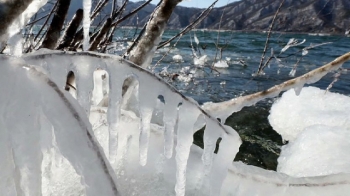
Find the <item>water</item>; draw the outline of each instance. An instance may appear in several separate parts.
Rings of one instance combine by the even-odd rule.
[[[280,56],[285,57],[313,44],[319,44],[329,42],[333,43],[311,49],[306,56],[302,56],[300,51],[296,55],[281,59],[282,66],[272,59],[270,66],[264,69],[265,75],[257,76],[251,76],[257,71],[266,39],[266,33],[229,32],[205,31],[195,31],[199,41],[201,55],[206,54],[210,59],[202,69],[194,65],[191,44],[196,47],[194,40],[194,32],[182,36],[175,47],[168,51],[173,46],[177,39],[167,47],[160,49],[153,60],[152,68],[154,72],[158,74],[178,89],[182,93],[195,99],[201,104],[208,101],[217,102],[228,100],[236,97],[261,91],[292,78],[289,74],[298,60],[302,57],[297,66],[296,77],[325,64],[333,60],[337,57],[349,51],[350,38],[342,36],[317,36],[305,34],[295,34],[275,33],[271,35],[269,47],[274,49],[276,56],[292,37],[301,41],[306,38],[305,44],[290,48]],[[276,169],[280,148],[283,144],[280,136],[270,126],[267,119],[270,107],[275,99],[269,99],[250,107],[246,108],[230,117],[226,123],[238,131],[243,141],[240,151],[235,158],[248,164],[272,170]],[[346,74],[342,74],[338,82],[333,85],[331,91],[349,95],[350,93],[349,79]],[[214,70],[210,68],[217,54],[217,60],[220,56],[216,48],[216,43],[223,48],[222,59],[230,58],[228,68]],[[330,73],[317,83],[312,85],[325,89],[333,80],[334,73]],[[116,38],[133,34],[135,30],[123,29],[117,32]],[[179,80],[176,74],[185,75],[193,74],[191,81],[187,83]],[[167,30],[162,39],[166,40],[177,34],[178,30]],[[185,62],[175,63],[171,57],[177,54],[181,55]],[[195,143],[201,147],[202,132],[198,132],[195,136]],[[266,59],[271,55],[271,48],[266,51]],[[167,68],[167,75],[160,74],[165,67]],[[153,67],[161,58],[163,58],[159,65]],[[247,66],[243,66],[238,61],[244,61]],[[342,67],[349,67],[349,62]],[[186,71],[182,69],[186,67],[190,67]],[[168,53],[165,57],[162,56]]]

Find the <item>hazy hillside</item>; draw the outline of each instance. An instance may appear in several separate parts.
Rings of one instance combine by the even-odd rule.
[[[275,31],[301,32],[328,32],[341,33],[350,28],[350,0],[286,0],[279,14],[274,27]],[[242,30],[267,30],[279,5],[282,0],[242,0],[223,7],[213,9],[209,16],[197,27],[215,29],[219,27],[221,14],[223,14],[223,19],[221,22],[221,29]],[[168,24],[168,28],[181,28],[187,25],[199,15],[202,9],[194,8],[190,8],[178,6],[175,10]],[[151,4],[140,11],[138,15],[123,23],[123,25],[132,26],[138,25],[141,26],[147,21],[150,14],[156,6]],[[76,0],[72,2],[69,17],[67,18],[71,18],[77,8],[81,8],[81,0]],[[142,2],[135,3],[130,1],[124,13],[126,14],[135,8],[142,4]],[[109,7],[105,8],[105,14],[109,13]]]

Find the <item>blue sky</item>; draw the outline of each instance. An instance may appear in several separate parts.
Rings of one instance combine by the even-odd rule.
[[[205,8],[212,4],[215,1],[213,0],[184,0],[178,5],[182,6],[191,7]],[[219,7],[224,6],[235,1],[239,1],[237,0],[220,0],[216,3],[216,7]],[[156,4],[160,1],[158,0],[154,0],[150,3]],[[140,1],[138,0],[131,0],[135,2]]]

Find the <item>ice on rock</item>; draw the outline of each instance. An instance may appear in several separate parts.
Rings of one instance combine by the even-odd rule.
[[[277,171],[288,174],[288,175],[297,177],[316,176],[322,176],[346,172],[346,173],[350,173],[350,153],[348,149],[350,148],[350,131],[346,128],[337,126],[315,125],[307,127],[299,134],[295,140],[282,147],[282,151],[278,161],[278,166]]]
[[[284,93],[280,99],[274,103],[270,111],[269,119],[270,123],[274,130],[280,134],[284,140],[292,141],[296,139],[297,135],[307,127],[313,125],[339,126],[346,128],[350,128],[350,121],[348,120],[350,115],[350,98],[347,96],[322,90],[315,87],[306,87],[301,90],[300,94],[298,97],[292,89]]]

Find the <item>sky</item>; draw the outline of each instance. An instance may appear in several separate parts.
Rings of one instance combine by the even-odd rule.
[[[211,5],[214,1],[215,0],[184,0],[178,5],[188,7],[192,7],[205,8]],[[216,4],[215,8],[216,7],[219,7],[227,5],[229,3],[231,3],[239,0],[219,0]],[[150,3],[155,4],[156,4],[160,1],[158,0],[154,0]],[[138,0],[131,0],[135,2],[140,1]]]

